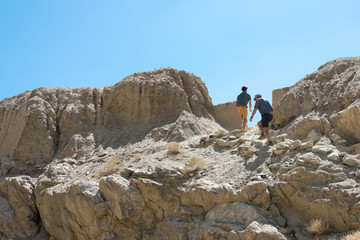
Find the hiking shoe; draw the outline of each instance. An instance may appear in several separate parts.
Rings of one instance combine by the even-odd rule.
[[[261,133],[260,137],[257,139],[261,140],[265,139],[265,134],[263,133]]]
[[[268,144],[268,146],[274,146],[273,142],[270,140]]]

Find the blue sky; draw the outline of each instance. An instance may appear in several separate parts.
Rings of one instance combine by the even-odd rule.
[[[131,74],[163,67],[171,67],[188,71],[202,78],[209,90],[213,103],[217,104],[235,100],[240,91],[242,85],[247,85],[252,96],[259,92],[270,101],[273,89],[290,86],[328,61],[336,58],[360,56],[360,0],[316,0],[288,1],[194,0],[96,0],[2,0],[0,4],[0,100],[23,92],[41,87],[103,87],[114,84]]]

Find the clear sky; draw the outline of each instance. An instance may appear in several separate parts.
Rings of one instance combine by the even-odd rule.
[[[360,56],[360,0],[303,0],[299,1],[255,0],[244,1],[239,0],[94,0],[1,0],[0,5],[0,100],[23,92],[41,87],[103,87],[114,84],[130,74],[166,67],[185,70],[201,77],[207,86],[214,105],[235,100],[243,85],[247,85],[252,98],[258,92],[270,101],[273,89],[290,86],[328,61],[336,58]]]

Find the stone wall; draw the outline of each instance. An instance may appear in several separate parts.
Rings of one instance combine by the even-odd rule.
[[[239,113],[235,107],[235,109],[234,113],[232,110],[234,106],[234,102],[230,102],[226,103],[220,104],[214,106],[213,108],[214,116],[215,119],[221,126],[230,131],[236,129],[241,129],[242,127],[242,121]]]

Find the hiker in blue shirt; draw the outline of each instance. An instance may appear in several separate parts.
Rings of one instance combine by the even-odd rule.
[[[233,113],[236,107],[240,114],[243,125],[242,126],[242,131],[245,131],[245,129],[247,122],[248,110],[247,106],[249,102],[249,109],[250,113],[252,111],[251,108],[252,107],[251,102],[251,97],[247,92],[247,86],[243,86],[242,89],[242,93],[238,95],[237,99],[234,106],[232,110]]]
[[[256,94],[254,98],[254,101],[256,101],[252,115],[250,118],[250,122],[252,122],[252,119],[258,108],[261,115],[261,119],[257,124],[261,131],[261,135],[258,139],[263,139],[266,137],[268,141],[268,143],[271,147],[273,143],[270,136],[269,129],[269,122],[271,122],[273,118],[273,113],[272,115],[273,110],[272,106],[270,104],[267,100],[262,98],[261,94]]]

